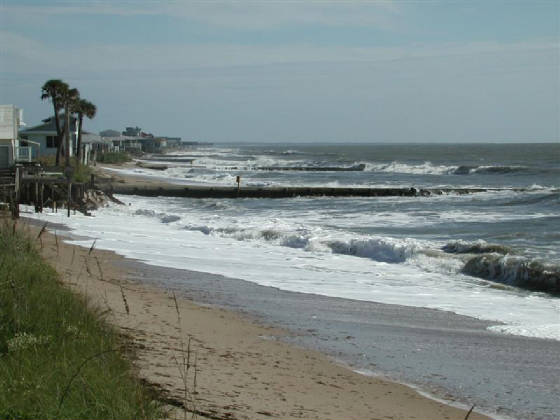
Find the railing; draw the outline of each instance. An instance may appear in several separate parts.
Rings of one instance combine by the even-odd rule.
[[[29,146],[20,146],[16,148],[17,152],[17,159],[15,159],[19,162],[31,162],[32,160],[32,148]]]

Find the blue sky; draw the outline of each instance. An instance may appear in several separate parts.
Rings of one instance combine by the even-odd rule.
[[[47,1],[3,0],[0,4],[0,103],[13,103],[23,108],[26,122],[32,126],[51,113],[50,103],[39,101],[41,84],[51,78],[61,78],[80,90],[82,96],[98,105],[98,115],[85,126],[92,131],[136,125],[157,134],[209,141],[285,142],[290,141],[332,141],[373,142],[560,141],[560,1],[324,1],[121,1]]]

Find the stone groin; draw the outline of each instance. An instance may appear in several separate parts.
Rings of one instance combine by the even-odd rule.
[[[363,164],[356,165],[347,167],[341,167],[337,166],[333,167],[327,166],[289,166],[281,167],[277,166],[263,167],[257,167],[256,170],[267,171],[301,171],[324,172],[342,172],[365,171],[365,165]]]
[[[207,198],[281,198],[318,196],[341,197],[377,197],[406,196],[410,197],[449,194],[468,194],[488,191],[484,189],[460,188],[438,189],[392,188],[355,188],[333,187],[243,187],[207,186],[161,185],[151,186],[138,186],[123,184],[113,184],[108,188],[113,194],[134,195],[153,197],[159,196],[174,197]]]

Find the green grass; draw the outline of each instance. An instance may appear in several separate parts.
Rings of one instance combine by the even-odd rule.
[[[123,341],[102,319],[102,315],[87,309],[84,300],[62,286],[55,270],[41,259],[31,239],[13,230],[6,221],[0,228],[0,419],[30,418],[120,418],[162,418],[161,405],[153,400],[152,395],[132,374],[131,365],[123,356]]]
[[[122,163],[130,161],[131,159],[128,153],[124,152],[108,152],[106,153],[102,153],[97,156],[97,162],[103,163],[114,164]]]
[[[81,165],[79,166],[74,166],[74,172],[72,177],[73,181],[73,182],[82,183],[89,182],[91,177],[92,171],[90,166]]]
[[[89,182],[92,171],[91,167],[87,165],[76,165],[76,158],[70,158],[70,165],[74,168],[74,172],[72,177],[72,181],[79,183]],[[65,162],[63,157],[59,166],[55,166],[55,156],[45,156],[38,159],[38,161],[42,166],[50,171],[55,171],[59,172],[64,173],[64,166]]]

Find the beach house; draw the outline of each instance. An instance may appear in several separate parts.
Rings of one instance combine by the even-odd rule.
[[[92,133],[86,131],[82,131],[82,151],[81,155],[82,159],[82,164],[86,165],[96,161],[97,155],[103,153],[113,150],[113,145],[112,141],[104,138],[98,134]]]
[[[54,116],[43,120],[41,124],[20,131],[20,136],[22,140],[28,140],[37,143],[38,147],[32,149],[32,158],[35,159],[40,156],[47,156],[56,155],[57,145],[56,141],[57,137],[56,122]],[[70,117],[70,156],[74,155],[76,141],[78,128],[77,119],[74,117]],[[64,127],[65,121],[65,117],[63,113],[59,118],[60,127]]]
[[[0,105],[0,168],[10,168],[20,161],[30,160],[30,146],[21,145],[18,136],[18,131],[20,127],[25,125],[23,122],[23,110],[13,105]]]

